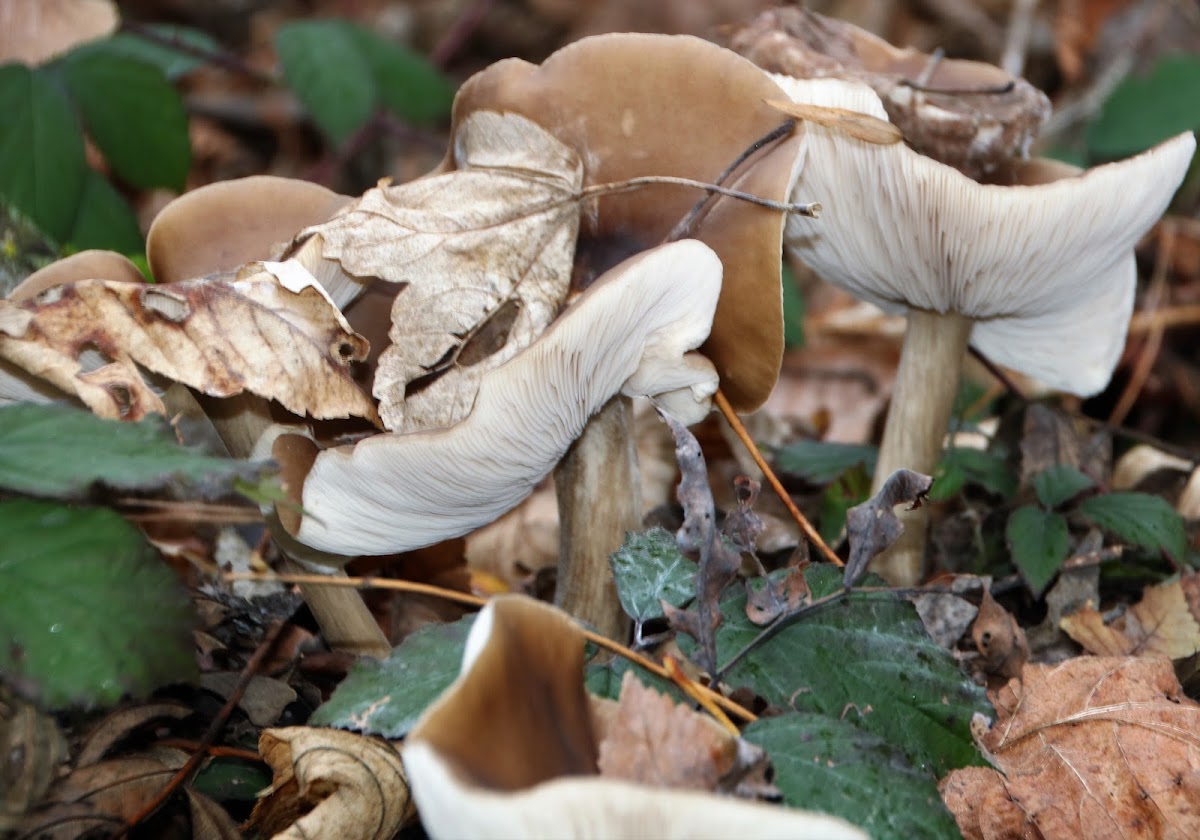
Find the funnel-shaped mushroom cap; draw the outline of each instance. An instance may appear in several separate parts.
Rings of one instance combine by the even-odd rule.
[[[247,263],[275,258],[273,247],[290,241],[299,230],[329,219],[351,200],[314,183],[296,179],[260,175],[214,183],[192,191],[170,202],[154,219],[147,236],[147,256],[153,275],[158,282],[173,282],[234,270]]]
[[[558,51],[538,67],[517,59],[498,62],[470,79],[460,90],[454,105],[455,126],[475,110],[513,111],[533,120],[579,153],[585,165],[585,186],[644,176],[675,176],[711,182],[753,144],[785,121],[763,101],[779,97],[779,89],[764,72],[737,54],[691,36],[622,34],[585,38]],[[725,268],[725,284],[710,339],[702,350],[716,365],[724,391],[738,410],[753,410],[767,398],[778,374],[783,346],[779,251],[783,217],[779,212],[722,197],[691,235],[715,249]],[[585,212],[579,246],[580,259],[594,261],[597,274],[637,251],[659,244],[703,194],[692,188],[653,186],[600,199],[594,213]],[[801,158],[802,137],[794,136],[753,156],[726,185],[772,200],[784,200]]]
[[[827,280],[892,312],[908,307],[964,314],[975,321],[970,342],[990,359],[1036,378],[1054,388],[1085,396],[1105,388],[1124,344],[1135,288],[1134,244],[1160,217],[1185,174],[1195,148],[1195,136],[1184,133],[1136,157],[1035,186],[983,185],[900,144],[872,145],[810,125],[806,165],[795,187],[795,194],[822,201],[821,222],[791,216],[785,232],[786,246]],[[855,110],[887,119],[877,95],[865,85],[834,80],[797,80],[779,78],[795,101]]]
[[[635,256],[597,280],[533,345],[482,378],[473,411],[457,425],[436,431],[371,437],[353,446],[328,450],[317,455],[302,484],[301,504],[307,515],[298,523],[282,508],[279,516],[286,529],[309,547],[344,555],[392,553],[416,548],[469,532],[514,508],[559,461],[589,420],[614,394],[668,396],[669,406],[688,423],[704,417],[718,382],[711,363],[692,351],[707,338],[721,285],[721,265],[711,249],[694,240],[682,240]],[[275,456],[282,462],[303,461],[302,441],[285,437],[276,443]],[[293,491],[308,464],[288,474]]]
[[[867,834],[843,821],[826,815],[742,801],[697,791],[659,789],[598,776],[596,738],[583,681],[583,634],[563,612],[531,599],[512,595],[495,597],[478,616],[467,640],[460,676],[426,712],[405,741],[403,759],[423,825],[432,838],[587,837],[656,838],[734,837],[749,839],[783,837],[828,840],[863,840]]]
[[[73,282],[92,279],[132,282],[142,282],[144,278],[137,266],[125,256],[116,252],[99,250],[85,250],[56,261],[31,274],[10,292],[8,299],[15,301],[30,300],[47,289]]]

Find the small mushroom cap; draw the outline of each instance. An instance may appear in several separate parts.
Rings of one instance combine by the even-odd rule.
[[[168,283],[235,270],[244,264],[274,258],[276,246],[289,242],[300,229],[328,220],[351,200],[317,184],[297,179],[261,175],[210,184],[185,194],[170,202],[154,219],[147,236],[147,257],[155,280]]]
[[[938,312],[958,312],[975,320],[970,342],[992,361],[1032,376],[1053,388],[1087,397],[1105,388],[1122,350],[1133,303],[1136,275],[1133,246],[1160,217],[1185,174],[1195,148],[1195,136],[1184,133],[1136,157],[1033,186],[984,185],[901,144],[874,146],[810,125],[806,165],[794,189],[797,195],[820,196],[823,208],[819,225],[798,217],[789,218],[785,235],[787,248],[827,280],[893,313],[911,307]],[[781,82],[797,102],[852,109],[886,119],[879,97],[865,85],[829,79],[803,81],[785,78]],[[1046,180],[1046,167],[1040,167],[1032,180]]]
[[[0,4],[0,64],[18,62],[33,65],[39,64],[82,43],[107,36],[114,32],[119,22],[118,10],[112,0],[10,0]]]
[[[28,276],[10,292],[8,299],[19,302],[32,299],[47,289],[73,282],[92,279],[133,282],[144,282],[144,277],[135,264],[123,255],[112,251],[94,250],[85,250],[54,262]]]
[[[577,150],[585,163],[585,186],[645,176],[676,176],[711,182],[753,144],[785,120],[764,102],[779,96],[779,89],[760,69],[734,53],[690,36],[616,34],[585,38],[558,51],[538,67],[517,59],[500,61],[465,82],[454,103],[455,126],[475,110],[513,111],[528,117]],[[783,347],[780,259],[781,213],[722,197],[691,235],[714,248],[725,267],[725,284],[711,336],[702,350],[716,365],[724,392],[738,410],[754,410],[767,398],[777,378]],[[654,186],[599,199],[594,213],[586,211],[579,243],[580,260],[594,260],[597,274],[633,253],[659,244],[704,194],[690,188]],[[802,137],[796,135],[752,158],[726,185],[773,200],[784,200],[801,159]],[[453,152],[442,166],[454,166]]]
[[[721,264],[712,250],[696,240],[682,240],[637,255],[601,277],[531,346],[482,378],[473,412],[455,426],[430,432],[375,435],[351,447],[334,448],[317,454],[310,468],[287,473],[292,493],[298,490],[305,515],[298,528],[281,513],[281,522],[301,542],[318,550],[344,555],[378,555],[408,550],[467,533],[513,509],[559,461],[592,415],[617,393],[652,396],[665,393],[685,422],[696,422],[706,414],[718,381],[710,362],[692,351],[707,338],[721,285]],[[276,442],[275,455],[280,460],[311,457],[311,445],[285,437]],[[299,451],[286,451],[291,442]]]

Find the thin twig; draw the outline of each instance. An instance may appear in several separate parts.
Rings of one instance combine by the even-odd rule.
[[[726,715],[723,710],[712,701],[710,697],[711,692],[707,691],[704,686],[689,678],[683,671],[674,657],[667,655],[664,659],[664,666],[672,681],[679,689],[703,708],[734,737],[738,737],[740,733],[738,729]]]
[[[494,0],[475,0],[472,4],[465,9],[448,29],[430,53],[429,60],[432,65],[443,70],[478,28],[494,4]]]
[[[661,185],[688,187],[741,200],[751,204],[782,212],[817,218],[822,206],[818,203],[799,204],[775,201],[748,193],[693,179],[667,176],[646,176],[629,179],[625,181],[594,185],[584,188],[577,194],[579,198],[583,199],[635,190],[646,186]]]
[[[727,398],[719,388],[715,396],[715,403],[766,478],[772,488],[810,542],[831,562],[840,567],[845,564],[831,549],[812,525],[793,503],[790,497],[737,416]]]
[[[158,45],[184,54],[203,62],[252,79],[258,82],[269,85],[277,84],[279,80],[276,76],[262,71],[250,65],[235,54],[218,48],[207,48],[186,41],[176,36],[164,35],[147,25],[134,21],[124,20],[121,24],[121,31]]]
[[[1165,328],[1161,323],[1149,330],[1136,360],[1129,380],[1108,420],[1109,426],[1118,426],[1124,421],[1148,379],[1161,348]],[[1165,219],[1159,227],[1158,248],[1148,296],[1147,309],[1152,313],[1159,307],[1166,294],[1167,269],[1172,261],[1175,242],[1175,226]]]

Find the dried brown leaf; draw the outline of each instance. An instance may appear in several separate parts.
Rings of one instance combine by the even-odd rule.
[[[196,280],[161,286],[126,282],[89,280],[53,288],[27,302],[0,301],[0,356],[83,400],[99,416],[134,420],[148,413],[164,413],[163,405],[138,371],[138,365],[210,395],[224,397],[249,392],[278,401],[292,413],[320,418],[364,417],[376,421],[374,405],[351,378],[349,364],[366,357],[366,342],[355,334],[310,275],[294,263],[252,264],[235,280]],[[105,365],[86,371],[98,355]]]
[[[747,600],[745,611],[749,620],[760,627],[769,624],[781,615],[795,610],[810,600],[811,593],[801,565],[797,565],[789,568],[786,574],[778,578],[764,577],[762,587],[751,586],[747,581]]]
[[[1200,836],[1200,705],[1185,696],[1165,659],[1081,657],[1056,666],[1030,665],[992,699],[1000,719],[980,740],[999,769],[966,768],[953,771],[941,784],[942,794],[965,836],[1003,840],[1029,837],[1172,838],[1179,840]],[[1023,817],[1019,819],[1006,802],[1014,804]]]
[[[481,377],[529,345],[552,320],[567,297],[580,214],[578,192],[582,182],[582,167],[576,152],[521,115],[479,111],[464,120],[453,141],[461,169],[396,186],[374,188],[343,214],[302,234],[321,236],[323,257],[337,260],[348,273],[403,284],[392,308],[391,346],[380,357],[373,389],[386,427],[399,432],[451,426],[471,412]]]
[[[1162,656],[1172,659],[1181,659],[1200,651],[1200,626],[1190,610],[1180,581],[1146,587],[1140,602],[1128,609],[1124,615],[1107,626],[1101,614],[1089,605],[1074,613],[1061,619],[1060,626],[1073,639],[1093,655],[1112,656],[1125,655]]]
[[[849,509],[847,513],[847,534],[850,546],[850,555],[845,568],[843,578],[847,586],[853,585],[866,569],[871,560],[898,539],[904,528],[893,509],[898,504],[908,504],[910,510],[919,507],[932,484],[932,477],[901,469],[892,474],[876,494],[865,502]]]
[[[1019,675],[1029,656],[1029,647],[1024,631],[1013,616],[995,601],[989,590],[984,588],[982,601],[972,629],[972,636],[982,659],[983,668],[989,674],[1009,679]]]
[[[0,687],[0,752],[5,758],[0,764],[0,834],[14,830],[27,810],[39,801],[55,777],[58,766],[67,756],[67,745],[55,719]]]

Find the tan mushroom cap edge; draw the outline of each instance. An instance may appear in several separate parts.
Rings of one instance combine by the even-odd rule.
[[[461,87],[454,104],[454,126],[475,110],[513,111],[531,119],[580,152],[585,168],[585,186],[650,175],[684,177],[711,182],[756,141],[783,123],[782,116],[763,101],[779,97],[780,89],[755,65],[732,52],[691,36],[613,34],[585,38],[558,51],[538,67],[518,59],[502,60],[472,77]],[[763,404],[777,379],[783,347],[780,259],[784,214],[723,197],[691,235],[713,248],[724,263],[725,281],[711,336],[702,349],[718,369],[723,390],[737,410],[750,411]],[[632,253],[657,245],[704,194],[691,188],[656,186],[600,199],[594,214],[585,209],[580,239],[580,255],[598,257],[600,272]],[[802,151],[802,136],[797,134],[755,156],[725,185],[777,201],[786,200]],[[454,168],[452,149],[441,168]]]
[[[311,182],[275,176],[257,175],[208,185],[189,192],[172,201],[155,217],[147,236],[147,259],[157,282],[168,283],[236,270],[244,264],[274,258],[273,247],[289,242],[300,229],[328,220],[352,199]]]
[[[29,275],[9,293],[8,299],[17,302],[30,300],[47,289],[83,280],[94,280],[129,282],[144,282],[144,277],[135,264],[123,255],[116,252],[100,250],[85,250],[56,261]]]
[[[120,19],[116,4],[109,0],[10,0],[0,4],[0,64],[19,62],[31,65],[39,64],[80,44],[110,35],[116,30]]]

